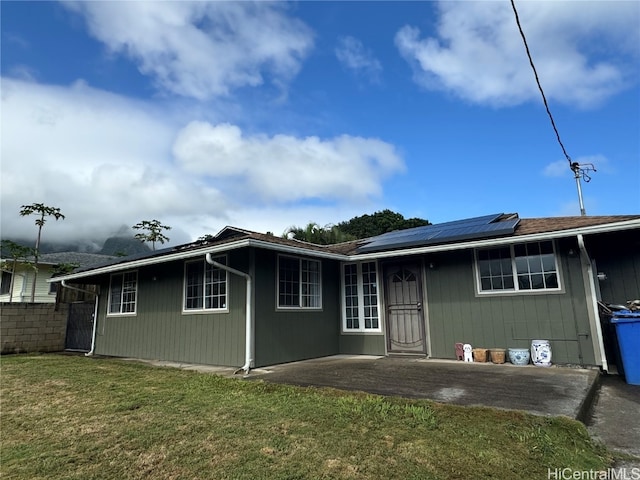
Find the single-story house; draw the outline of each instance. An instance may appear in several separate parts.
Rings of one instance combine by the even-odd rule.
[[[100,254],[75,252],[42,253],[38,259],[38,270],[35,288],[34,303],[55,303],[58,284],[49,282],[59,266],[64,265],[86,268],[104,264],[114,259],[114,257]],[[34,264],[35,259],[31,258],[21,259],[15,263],[15,270],[13,258],[0,258],[1,275],[0,286],[0,302],[15,303],[30,303],[33,285],[33,279],[35,271]]]
[[[524,219],[515,214],[497,214],[392,232],[368,239],[327,246],[316,245],[227,226],[208,241],[191,243],[134,257],[125,257],[104,266],[82,270],[51,280],[99,285],[91,350],[94,354],[241,367],[247,372],[250,368],[337,354],[408,355],[456,359],[454,343],[463,342],[486,348],[529,347],[533,339],[549,339],[554,363],[608,367],[597,302],[620,303],[640,297],[640,215],[564,217]]]

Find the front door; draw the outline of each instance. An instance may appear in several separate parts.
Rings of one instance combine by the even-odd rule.
[[[389,353],[426,353],[425,330],[422,309],[422,292],[420,278],[420,265],[415,263],[405,263],[401,264],[390,264],[385,269],[385,284],[387,315],[387,347]]]

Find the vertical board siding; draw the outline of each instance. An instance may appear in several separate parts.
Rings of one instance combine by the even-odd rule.
[[[579,343],[578,332],[590,332],[579,257],[571,258],[563,254],[564,243],[557,246],[564,293],[548,294],[502,296],[490,295],[479,297],[476,293],[473,252],[469,251],[434,254],[429,256],[425,264],[433,263],[437,268],[426,270],[426,287],[428,303],[428,318],[431,336],[431,358],[455,358],[454,344],[458,342],[469,343],[475,347],[490,348],[529,348],[532,339],[547,339],[551,341],[553,359],[555,363],[595,364],[593,349],[590,345],[591,339]]]
[[[96,354],[214,365],[241,366],[244,362],[246,285],[244,278],[232,274],[228,275],[228,313],[212,313],[182,314],[184,260],[142,268],[138,270],[137,314],[133,316],[106,316],[109,285],[109,276],[100,277],[101,291],[98,319],[98,334],[96,340]],[[248,272],[249,264],[246,249],[228,255],[230,266]]]
[[[255,360],[256,366],[263,366],[337,354],[339,350],[340,308],[339,303],[339,286],[340,282],[339,265],[338,261],[322,260],[322,311],[298,310],[287,311],[277,310],[277,252],[256,249],[255,254]]]
[[[339,339],[339,353],[343,354],[364,355],[385,355],[385,338],[383,334],[378,335],[366,334],[350,334],[346,335],[342,334]]]
[[[591,257],[595,260],[598,272],[605,273],[607,278],[598,282],[603,302],[614,304],[625,304],[625,302],[640,299],[640,230],[635,230],[628,232],[616,232],[587,238],[586,243]]]

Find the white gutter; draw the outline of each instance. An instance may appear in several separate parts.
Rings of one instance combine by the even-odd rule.
[[[94,310],[93,318],[92,335],[91,347],[89,352],[85,353],[85,356],[94,356],[97,327],[99,296],[97,292],[93,292],[88,290],[73,286],[67,285],[66,280],[62,279],[61,282],[62,287],[81,292],[95,295]]]
[[[311,257],[329,259],[341,261],[353,261],[391,258],[437,252],[442,252],[476,248],[488,247],[496,245],[507,245],[526,242],[569,237],[581,234],[590,234],[623,230],[635,227],[640,228],[640,220],[629,220],[611,224],[606,224],[527,235],[503,236],[488,239],[449,244],[445,244],[349,255],[342,254],[308,248],[304,246],[297,246],[285,245],[249,238],[205,248],[173,253],[155,257],[149,257],[137,260],[109,265],[48,280],[53,282],[83,278],[109,273],[179,260],[198,257],[205,253],[212,253],[223,252],[248,247],[264,248],[269,250]]]
[[[74,280],[80,278],[90,277],[107,273],[163,263],[185,259],[199,257],[204,253],[212,253],[223,252],[248,247],[257,247],[286,253],[345,261],[349,258],[348,256],[331,252],[325,252],[317,250],[312,250],[307,248],[276,244],[260,240],[250,239],[244,239],[238,241],[200,249],[190,250],[186,252],[178,252],[161,256],[144,258],[143,259],[109,265],[85,271],[49,279],[48,282],[57,282],[63,280]]]
[[[596,333],[594,337],[592,333],[592,341],[594,349],[594,354],[596,358],[600,357],[602,364],[602,368],[606,373],[608,370],[608,364],[604,347],[603,335],[599,318],[598,303],[596,292],[595,278],[591,261],[584,242],[584,238],[582,234],[578,234],[577,239],[580,251],[580,255],[582,266],[585,291],[587,302],[587,309],[591,331]]]
[[[253,344],[252,311],[251,307],[252,299],[252,279],[250,275],[246,273],[227,266],[213,260],[211,253],[206,253],[206,262],[216,267],[226,271],[245,278],[246,280],[246,309],[245,354],[245,364],[234,373],[237,373],[242,370],[248,375],[254,360]]]

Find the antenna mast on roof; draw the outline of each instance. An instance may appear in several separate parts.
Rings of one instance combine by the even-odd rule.
[[[588,173],[591,171],[596,172],[594,165],[590,163],[580,164],[577,162],[572,162],[570,165],[571,170],[573,171],[577,187],[580,209],[581,216],[586,216],[586,212],[584,206],[581,185],[580,179],[582,178],[587,184],[591,179]]]
[[[565,148],[562,142],[557,128],[539,79],[538,74],[531,55],[524,32],[521,26],[514,0],[510,0],[515,17],[516,23],[523,41],[529,62],[533,71],[535,79],[552,126],[556,136],[556,138],[569,165],[569,167],[574,173],[574,177],[576,181],[578,192],[581,216],[586,216],[586,212],[584,206],[580,180],[580,176],[587,183],[592,179],[588,174],[589,171],[596,171],[595,167],[590,163],[581,164],[572,161]]]

